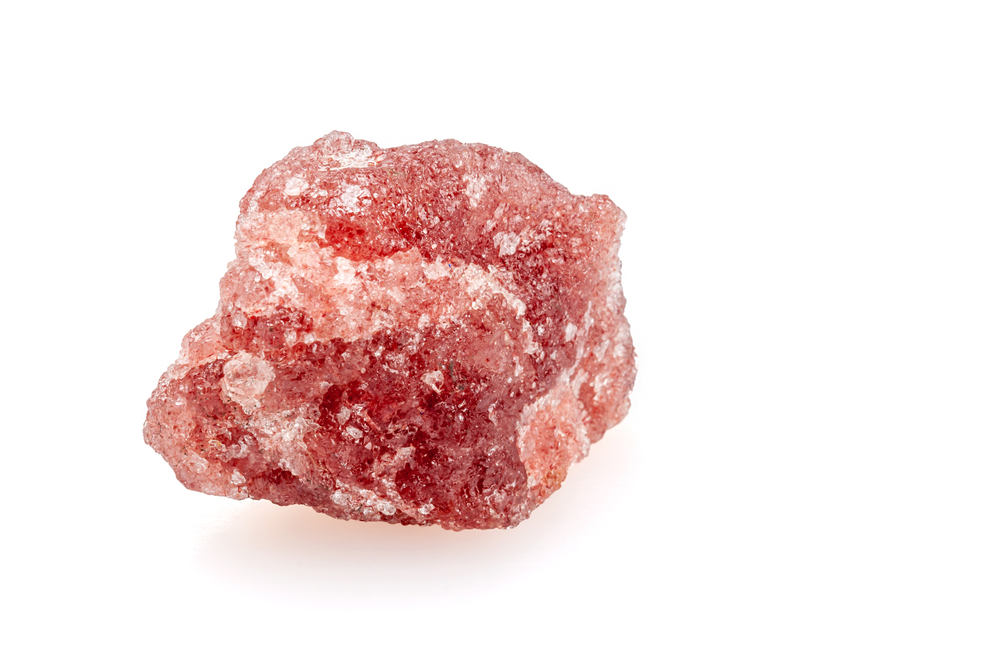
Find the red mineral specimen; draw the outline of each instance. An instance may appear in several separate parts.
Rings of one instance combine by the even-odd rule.
[[[519,154],[448,140],[389,149],[336,132],[292,153],[262,173],[241,202],[236,234],[236,258],[221,281],[221,303],[215,315],[186,334],[178,361],[165,372],[148,403],[144,439],[171,464],[183,485],[208,494],[303,504],[334,517],[421,525],[435,523],[449,529],[512,527],[561,485],[569,466],[586,455],[591,444],[626,415],[635,374],[634,351],[626,319],[617,252],[625,216],[606,196],[574,196]]]

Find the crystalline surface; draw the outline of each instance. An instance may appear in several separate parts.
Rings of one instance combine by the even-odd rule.
[[[237,257],[222,279],[218,313],[186,335],[179,360],[166,371],[149,401],[144,439],[170,463],[183,485],[209,494],[303,504],[336,518],[439,525],[451,529],[511,527],[559,487],[570,465],[627,413],[635,369],[617,253],[625,216],[606,196],[574,196],[521,156],[484,145],[437,141],[387,150],[337,131],[291,154],[262,173],[241,202],[236,234]]]

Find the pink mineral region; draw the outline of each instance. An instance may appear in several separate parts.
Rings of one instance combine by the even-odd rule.
[[[191,664],[366,663],[972,664],[1000,663],[1000,122],[1000,2],[847,2],[306,2],[5,2],[0,17],[2,75],[3,303],[3,499],[0,659],[9,663]],[[447,137],[518,151],[575,194],[605,193],[628,214],[619,257],[639,369],[628,414],[569,469],[562,485],[514,529],[444,529],[332,518],[305,506],[211,496],[183,488],[169,463],[141,440],[147,400],[190,329],[214,315],[233,246],[239,201],[263,169],[333,128],[391,147]],[[231,396],[251,408],[266,372],[245,361],[231,366]]]
[[[145,437],[189,489],[237,499],[265,499],[281,505],[302,504],[335,518],[420,525],[437,524],[449,529],[513,527],[560,487],[570,467],[627,414],[635,372],[634,351],[625,311],[617,251],[626,216],[605,196],[575,196],[522,156],[485,145],[438,140],[389,150],[335,131],[267,168],[241,202],[235,259],[222,279],[218,311],[184,337],[180,358],[166,371],[149,401]]]

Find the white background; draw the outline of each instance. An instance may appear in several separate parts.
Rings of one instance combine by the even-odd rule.
[[[2,532],[0,648],[4,661],[371,661],[995,662],[1000,658],[1000,17],[994,2],[516,3],[5,3],[0,13],[2,241]],[[203,496],[184,490],[141,437],[146,398],[177,353],[183,333],[215,312],[218,280],[231,257],[237,202],[264,167],[335,128],[388,147],[439,138],[488,143],[524,154],[577,194],[606,193],[630,215],[621,253],[639,369],[630,416],[599,443],[550,500],[513,531],[461,532],[335,521],[308,510]]]

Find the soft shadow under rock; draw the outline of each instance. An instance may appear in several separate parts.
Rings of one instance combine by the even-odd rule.
[[[572,468],[566,483],[526,521],[511,530],[449,532],[437,527],[414,527],[335,520],[302,506],[280,507],[264,502],[245,502],[236,506],[231,516],[206,535],[198,555],[202,564],[219,579],[255,593],[286,595],[317,600],[365,604],[407,596],[423,599],[485,590],[504,585],[556,556],[579,555],[581,538],[588,541],[609,517],[613,494],[622,492],[633,470],[635,438],[624,424],[611,431],[592,451],[590,457]]]

